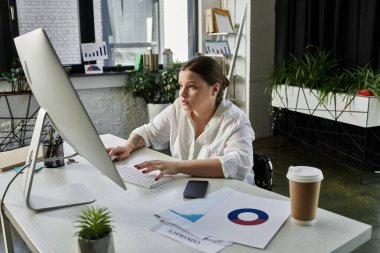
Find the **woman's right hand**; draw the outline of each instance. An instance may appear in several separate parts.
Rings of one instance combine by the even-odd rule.
[[[114,156],[116,161],[120,161],[125,159],[130,156],[131,151],[125,147],[123,146],[116,146],[118,147],[113,147],[107,148],[107,151],[110,157]]]

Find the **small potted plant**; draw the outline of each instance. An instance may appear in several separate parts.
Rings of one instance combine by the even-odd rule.
[[[175,62],[160,72],[152,72],[151,70],[145,69],[140,70],[132,72],[127,79],[125,86],[125,91],[132,94],[134,98],[135,97],[139,97],[143,99],[148,106],[148,110],[153,109],[149,116],[151,118],[169,104],[174,102],[177,96],[177,93],[179,89],[178,80],[178,74],[180,69],[181,63],[179,62]]]
[[[16,58],[13,62],[11,67],[10,72],[5,72],[1,73],[1,75],[7,82],[11,84],[11,92],[14,93],[22,93],[28,90],[29,86],[27,81],[22,67],[19,59]]]
[[[380,102],[380,73],[367,64],[367,65],[363,66],[359,66],[352,68],[347,71],[351,79],[352,84],[348,92],[351,93],[355,93],[362,96],[376,96]]]
[[[76,228],[80,229],[74,234],[78,237],[78,241],[79,251],[82,253],[115,253],[113,238],[112,234],[113,228],[112,224],[111,215],[107,208],[103,207],[99,207],[89,206],[82,210],[79,215],[75,223],[77,223]]]

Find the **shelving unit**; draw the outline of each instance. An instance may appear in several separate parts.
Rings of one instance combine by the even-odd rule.
[[[207,54],[207,56],[216,57],[223,57],[225,61],[229,61],[229,65],[227,77],[231,84],[231,86],[233,82],[233,97],[228,97],[228,99],[234,102],[236,102],[235,91],[235,82],[237,75],[234,75],[234,73],[237,55],[239,48],[242,35],[242,33],[246,18],[247,6],[247,4],[245,4],[242,16],[237,34],[233,33],[222,32],[216,33],[207,33],[208,36],[212,36],[216,37],[216,40],[224,40],[228,41],[228,37],[231,36],[237,36],[233,51],[234,52],[230,55],[216,54],[218,55],[211,54]],[[228,86],[224,91],[223,98],[227,98],[229,90]]]

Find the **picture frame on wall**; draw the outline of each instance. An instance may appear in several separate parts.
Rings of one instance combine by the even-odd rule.
[[[216,31],[216,32],[221,33],[230,33],[230,34],[234,33],[234,31],[230,15],[229,11],[227,10],[216,8],[214,8],[212,9],[213,13],[213,20],[215,25]]]

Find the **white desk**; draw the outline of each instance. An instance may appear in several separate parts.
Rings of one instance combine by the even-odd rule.
[[[169,183],[151,190],[131,184],[127,184],[128,189],[124,191],[92,166],[82,159],[79,164],[72,164],[60,169],[44,169],[35,175],[34,186],[63,184],[69,182],[80,182],[86,185],[96,197],[95,205],[109,207],[115,221],[114,239],[116,252],[199,252],[191,248],[151,231],[151,227],[159,223],[154,214],[155,213],[180,204],[187,200],[181,196],[188,178],[181,176]],[[372,227],[368,225],[333,213],[319,208],[317,221],[314,226],[306,227],[295,225],[288,219],[266,248],[264,252],[350,252],[371,238]],[[12,186],[6,198],[6,215],[28,245],[35,252],[77,252],[77,238],[73,235],[75,231],[73,222],[82,206],[73,207],[50,211],[36,213],[27,209],[23,200],[19,179],[17,179]],[[215,191],[223,187],[229,187],[253,195],[276,199],[288,199],[287,197],[246,184],[236,180],[216,179],[208,179],[210,183],[208,193]],[[221,252],[262,252],[262,250],[241,245],[235,244],[231,247],[226,248]],[[142,154],[149,155],[154,159],[174,159],[149,149],[142,149],[132,154],[137,155]],[[0,193],[2,193],[9,179],[15,174],[12,170],[0,174]],[[101,137],[107,146],[119,145],[122,139],[110,135],[106,135]]]

